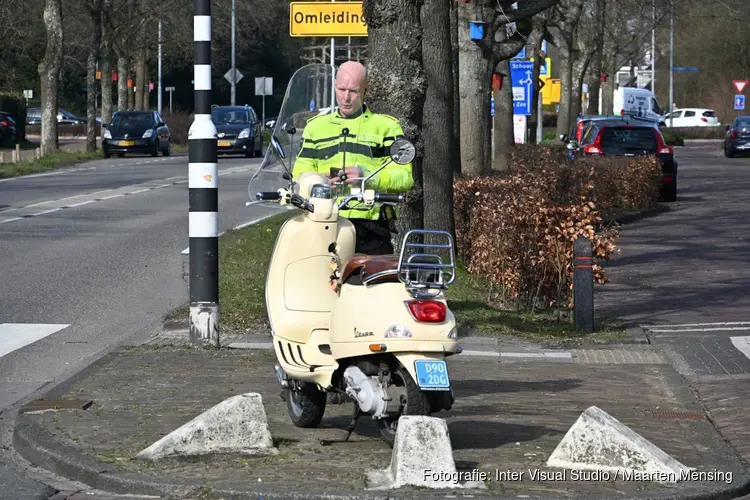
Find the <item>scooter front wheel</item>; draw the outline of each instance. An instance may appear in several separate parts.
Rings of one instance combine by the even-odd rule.
[[[313,384],[306,382],[292,383],[295,381],[290,381],[290,386],[287,390],[286,399],[289,416],[295,426],[305,428],[313,428],[319,425],[324,415],[327,399],[326,393],[321,391]]]
[[[400,387],[404,387],[406,393],[405,400],[402,395],[400,412],[397,416],[379,419],[377,420],[380,434],[386,443],[391,447],[394,445],[399,418],[404,415],[431,416],[431,406],[427,395],[419,387],[406,369],[399,365],[391,374],[392,384]]]

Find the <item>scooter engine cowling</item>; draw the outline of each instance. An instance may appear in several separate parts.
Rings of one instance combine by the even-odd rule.
[[[386,415],[387,411],[387,395],[377,380],[366,375],[357,366],[349,366],[344,372],[344,378],[346,382],[345,392],[357,401],[361,411],[368,413],[375,417],[382,417]]]

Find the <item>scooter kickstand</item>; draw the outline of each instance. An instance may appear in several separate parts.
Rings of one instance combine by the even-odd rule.
[[[356,402],[354,405],[354,410],[352,420],[347,428],[347,434],[344,442],[348,441],[351,435],[354,430],[359,417],[361,416],[361,410],[358,404]]]
[[[336,443],[343,443],[348,442],[350,437],[354,430],[357,422],[362,413],[357,403],[354,403],[354,410],[351,422],[349,424],[346,429],[347,433],[345,439],[341,441],[327,440],[320,440],[321,445],[326,446]]]

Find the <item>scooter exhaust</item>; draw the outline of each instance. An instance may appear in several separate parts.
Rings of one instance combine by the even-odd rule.
[[[282,369],[277,363],[274,367],[274,370],[276,374],[278,380],[282,388],[288,388],[289,386],[288,382],[288,378],[284,371]]]

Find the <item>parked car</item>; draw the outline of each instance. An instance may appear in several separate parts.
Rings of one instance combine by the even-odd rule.
[[[58,125],[85,125],[87,122],[87,118],[79,117],[62,108],[59,107],[57,117]],[[41,125],[41,108],[28,108],[27,110],[26,125]]]
[[[612,156],[625,156],[654,155],[659,159],[662,169],[662,182],[660,190],[660,197],[663,201],[670,202],[676,201],[677,191],[677,175],[678,163],[675,158],[673,148],[667,145],[657,123],[637,120],[600,120],[589,125],[580,142],[572,140],[568,148],[575,151],[575,156],[581,155]]]
[[[243,154],[248,157],[263,156],[263,129],[262,124],[255,111],[251,106],[245,105],[243,106],[214,106],[211,111],[212,120],[216,127],[218,134],[218,154]]]
[[[703,127],[722,126],[713,109],[702,108],[683,108],[673,110],[672,114],[667,114],[665,121],[667,127]]]
[[[168,127],[158,112],[152,111],[125,111],[121,112],[115,112],[109,124],[104,125],[105,129],[103,133],[102,147],[105,158],[109,158],[114,152],[121,158],[127,153],[149,153],[155,157],[161,151],[164,156],[169,156],[171,152],[171,136]]]
[[[559,139],[563,142],[568,142],[569,138],[580,143],[585,132],[590,124],[601,121],[609,121],[634,123],[661,124],[658,120],[635,116],[625,113],[618,115],[585,115],[579,114],[570,136],[566,135],[561,135]]]
[[[727,132],[723,144],[724,153],[727,158],[732,158],[739,153],[750,150],[750,116],[741,116],[736,118],[732,124],[726,127]]]
[[[16,122],[9,113],[0,110],[0,147],[5,146],[11,146],[15,145],[16,139]]]

